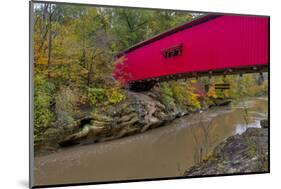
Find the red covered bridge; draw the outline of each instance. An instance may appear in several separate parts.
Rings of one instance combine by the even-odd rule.
[[[269,17],[261,16],[227,15],[212,14],[204,16],[165,32],[147,40],[137,44],[117,55],[119,59],[120,63],[117,64],[113,73],[114,77],[125,85],[131,88],[148,88],[158,81],[187,77],[197,77],[209,75],[217,75],[236,74],[267,71],[269,60]]]

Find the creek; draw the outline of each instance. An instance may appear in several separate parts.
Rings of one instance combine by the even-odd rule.
[[[66,148],[54,153],[42,156],[35,157],[34,167],[35,185],[47,185],[73,183],[95,182],[125,180],[174,177],[182,176],[186,170],[203,159],[220,143],[231,136],[245,132],[248,127],[260,127],[260,120],[268,118],[268,101],[267,97],[260,97],[258,98],[252,98],[227,106],[211,108],[205,111],[178,118],[164,126],[147,131],[143,133],[105,142]]]

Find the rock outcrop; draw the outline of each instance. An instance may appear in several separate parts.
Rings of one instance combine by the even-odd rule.
[[[113,106],[107,109],[107,111],[101,112],[103,111],[98,112],[90,117],[86,117],[87,121],[84,121],[85,124],[80,125],[80,130],[62,139],[59,143],[62,146],[66,146],[80,143],[85,144],[105,141],[123,137],[137,133],[144,132],[149,129],[153,128],[158,127],[174,119],[179,116],[187,114],[187,110],[178,110],[168,111],[164,104],[159,101],[159,97],[154,93],[150,92],[142,93],[128,92],[128,98],[116,106]],[[83,122],[83,120],[79,122]]]
[[[74,121],[70,124],[54,123],[54,126],[47,129],[43,136],[43,142],[35,146],[35,152],[38,154],[45,154],[56,150],[60,148],[77,144],[89,144],[111,140],[138,133],[144,132],[150,129],[162,126],[176,118],[177,118],[199,110],[190,106],[179,106],[175,104],[165,105],[161,100],[161,92],[157,86],[156,86],[149,91],[143,92],[135,92],[127,91],[126,99],[118,104],[99,108],[93,108],[89,106],[81,108],[76,114],[71,117]],[[202,108],[207,108],[207,105],[202,104]]]
[[[197,176],[212,175],[227,174],[240,173],[263,172],[268,172],[268,128],[248,128],[246,132],[241,135],[236,135],[229,138],[218,146],[216,147],[212,156],[206,160],[192,167],[185,172],[185,176]]]

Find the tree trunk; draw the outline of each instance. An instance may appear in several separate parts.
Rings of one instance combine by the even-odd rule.
[[[51,58],[52,42],[52,22],[51,24],[52,20],[52,17],[51,10],[52,12],[51,7],[52,7],[50,4],[49,9],[49,32],[48,47],[48,69],[47,67],[48,71],[48,78],[50,78],[50,72],[51,62]]]
[[[92,71],[92,64],[93,64],[91,61],[88,72],[87,83],[88,87],[89,87],[91,83]]]

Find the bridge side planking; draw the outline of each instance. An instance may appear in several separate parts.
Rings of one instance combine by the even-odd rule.
[[[113,76],[125,85],[143,82],[154,81],[163,81],[191,77],[197,77],[215,75],[221,75],[236,74],[258,72],[263,72],[268,70],[268,42],[269,30],[268,32],[269,17],[261,16],[229,15],[223,15],[213,14],[205,16],[153,37],[130,48],[119,54],[118,57],[124,57],[122,64],[117,64],[113,73]],[[174,49],[178,43],[181,49],[176,56],[167,56],[164,49]]]

